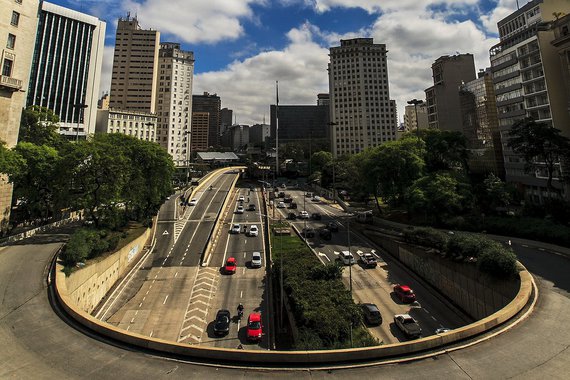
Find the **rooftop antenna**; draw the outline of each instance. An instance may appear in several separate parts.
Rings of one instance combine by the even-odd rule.
[[[520,9],[519,2],[520,1],[516,0],[517,8],[517,10]]]

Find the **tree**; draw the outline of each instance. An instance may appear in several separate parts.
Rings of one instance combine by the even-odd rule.
[[[59,126],[58,127],[59,120],[58,116],[51,110],[45,107],[35,106],[30,106],[22,111],[22,114],[19,133],[19,142],[29,142],[39,146],[44,145],[55,147],[63,143],[65,141],[58,132]]]
[[[537,122],[531,118],[526,118],[516,122],[508,133],[509,139],[507,145],[512,149],[514,153],[521,155],[525,163],[525,170],[530,173],[539,169],[544,168],[547,174],[547,181],[546,185],[549,199],[554,189],[552,182],[561,158],[570,158],[570,140],[566,137],[561,135],[561,131],[546,124]]]
[[[325,151],[318,151],[313,154],[311,159],[312,165],[312,172],[321,171],[332,163],[333,159],[332,153]]]
[[[466,140],[464,135],[460,132],[436,130],[436,129],[421,130],[421,137],[425,142],[425,156],[426,170],[429,172],[437,172],[437,171],[457,169],[464,170],[468,169],[467,161],[468,157],[468,152],[466,148]]]
[[[0,139],[0,173],[11,175],[16,175],[24,164],[23,159],[16,153],[12,150],[7,148],[6,143]]]

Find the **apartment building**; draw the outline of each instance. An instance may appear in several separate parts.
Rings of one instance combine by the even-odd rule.
[[[157,116],[144,112],[140,112],[124,110],[116,110],[108,108],[98,110],[96,132],[99,133],[120,133],[131,136],[141,140],[155,142],[156,140]]]
[[[425,101],[416,105],[406,105],[404,112],[404,125],[403,130],[407,132],[417,133],[421,129],[428,129],[428,120],[427,105]]]
[[[40,9],[27,97],[27,106],[35,105],[50,108],[59,118],[59,132],[71,140],[85,139],[95,132],[100,79],[101,75],[106,23],[92,16],[43,1]]]
[[[208,144],[209,126],[210,125],[209,118],[210,114],[207,112],[192,112],[192,123],[191,146],[191,152],[207,151],[209,146]]]
[[[344,154],[354,154],[389,141],[396,139],[397,119],[396,102],[390,99],[389,89],[386,44],[374,44],[373,38],[354,38],[340,41],[340,46],[330,48],[330,61],[328,66],[329,76],[330,130],[332,152],[335,157]]]
[[[541,204],[547,196],[546,183],[547,178],[546,171],[540,169],[533,173],[525,172],[523,159],[514,153],[508,146],[508,133],[513,124],[519,120],[528,117],[561,130],[564,135],[570,136],[570,119],[568,109],[568,94],[563,74],[568,70],[567,66],[563,69],[561,64],[559,50],[553,43],[557,37],[551,23],[561,15],[570,13],[570,2],[566,0],[532,0],[502,20],[498,22],[500,42],[490,49],[490,58],[498,112],[498,120],[504,160],[506,180],[518,185],[528,201]],[[568,199],[569,195],[564,190],[560,180],[560,167],[555,176],[554,183],[559,195]]]

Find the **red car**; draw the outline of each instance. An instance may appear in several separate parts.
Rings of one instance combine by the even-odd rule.
[[[393,289],[395,293],[402,303],[410,303],[415,301],[416,297],[413,291],[409,286],[405,285],[395,285]]]
[[[224,267],[224,272],[227,274],[233,274],[236,272],[237,266],[237,262],[235,258],[233,257],[229,257],[231,258],[228,258]]]
[[[248,341],[260,341],[262,337],[262,332],[261,313],[251,313],[248,318],[247,331],[247,337]]]

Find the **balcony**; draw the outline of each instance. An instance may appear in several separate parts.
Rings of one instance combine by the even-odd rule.
[[[22,87],[22,80],[16,79],[8,76],[2,75],[0,75],[0,87],[4,87],[10,91],[19,91]]]

